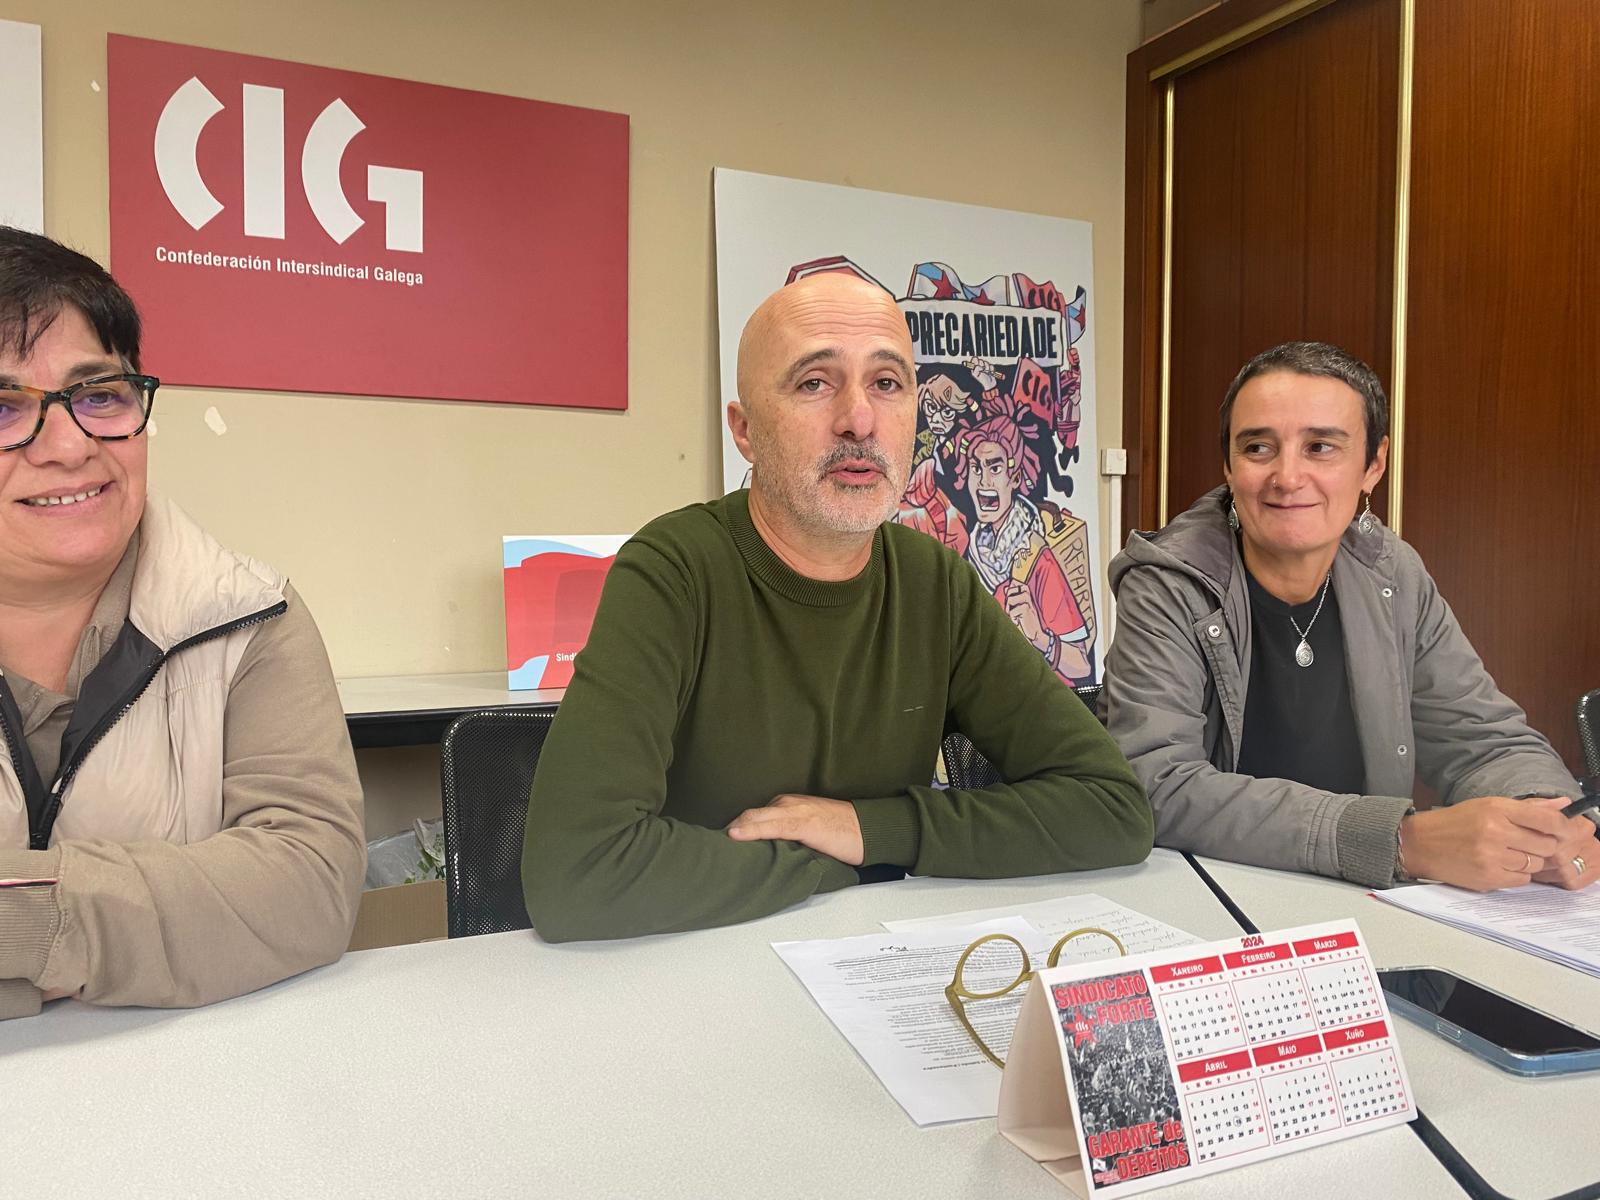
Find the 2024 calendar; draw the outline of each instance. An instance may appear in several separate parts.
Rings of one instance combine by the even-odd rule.
[[[1413,1119],[1416,1109],[1375,969],[1354,922],[1347,920],[1039,972],[1019,1015],[1003,1080],[999,1112],[999,1130],[1081,1196],[1126,1195]]]

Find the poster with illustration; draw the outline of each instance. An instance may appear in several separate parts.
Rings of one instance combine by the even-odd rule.
[[[907,323],[917,365],[919,410],[911,476],[896,520],[939,539],[973,566],[986,588],[1064,681],[1077,686],[1098,681],[1102,648],[1097,640],[1103,591],[1094,416],[1094,360],[1089,289],[1092,279],[1091,226],[1083,222],[718,169],[715,175],[719,329],[722,393],[717,416],[736,395],[736,348],[744,322],[766,296],[788,282],[819,271],[848,271],[880,286],[895,299]],[[724,426],[724,483],[728,491],[746,484],[748,467]]]

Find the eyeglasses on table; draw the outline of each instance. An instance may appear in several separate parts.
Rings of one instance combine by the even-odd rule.
[[[1011,993],[1031,980],[1035,974],[1027,950],[1019,940],[1010,934],[994,933],[981,937],[965,948],[957,961],[952,981],[944,989],[946,998],[966,1033],[991,1062],[1003,1069],[1005,1061],[992,1051],[974,1026],[966,1011],[966,1003],[998,999]],[[1115,947],[1118,956],[1127,956],[1127,948],[1116,935],[1100,927],[1084,927],[1067,932],[1054,943],[1047,960],[1047,969],[1058,967],[1061,954],[1068,943],[1080,937],[1097,936],[1107,940]],[[1000,987],[985,986],[993,980],[1011,980]]]

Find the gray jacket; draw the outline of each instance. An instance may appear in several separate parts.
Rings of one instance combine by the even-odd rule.
[[[1115,639],[1107,659],[1102,703],[1109,730],[1134,767],[1155,808],[1157,844],[1257,865],[1308,871],[1381,887],[1396,881],[1399,822],[1408,811],[1418,774],[1448,803],[1482,795],[1578,795],[1578,786],[1546,739],[1529,726],[1523,712],[1497,688],[1413,549],[1381,525],[1365,536],[1353,524],[1344,535],[1333,568],[1354,715],[1366,770],[1366,795],[1326,793],[1291,781],[1234,774],[1243,731],[1251,657],[1251,620],[1245,571],[1225,516],[1227,490],[1219,487],[1154,535],[1134,533],[1109,568],[1116,607]]]

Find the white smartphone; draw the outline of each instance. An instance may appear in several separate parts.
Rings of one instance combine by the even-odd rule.
[[[1431,1030],[1502,1069],[1525,1077],[1600,1069],[1600,1038],[1483,986],[1440,969],[1426,966],[1379,970],[1380,981],[1393,1011]]]

